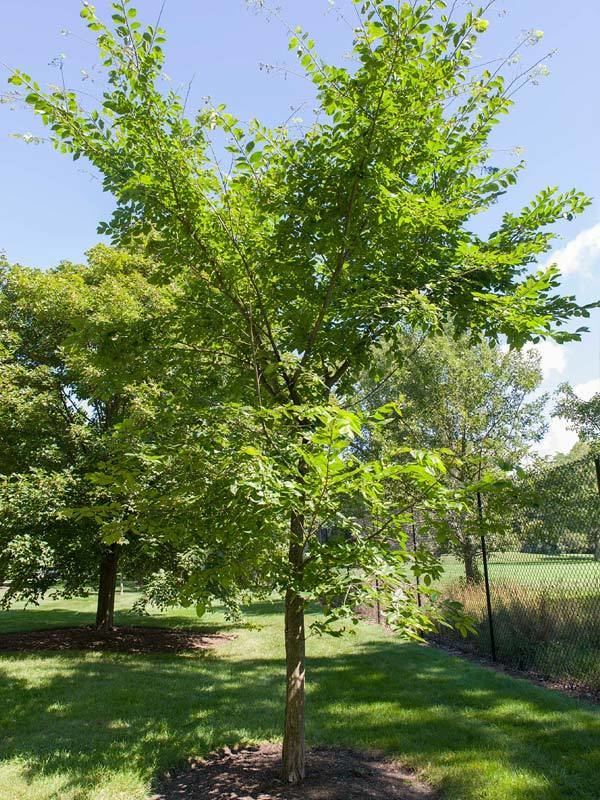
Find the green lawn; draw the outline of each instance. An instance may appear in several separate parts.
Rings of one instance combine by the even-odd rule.
[[[489,571],[491,583],[516,583],[533,588],[560,588],[561,593],[577,595],[600,595],[600,562],[595,562],[591,554],[548,555],[514,552],[506,553],[491,553],[489,557]],[[450,583],[464,576],[464,567],[461,561],[454,556],[444,556],[442,560],[444,565],[444,575],[442,579],[444,583]]]
[[[129,656],[110,654],[3,655],[0,659],[0,794],[2,800],[139,800],[148,797],[153,776],[190,755],[201,755],[220,745],[244,741],[277,740],[281,731],[283,662],[280,608],[273,603],[250,607],[247,626],[238,629],[238,638],[212,653],[176,656]],[[597,709],[425,647],[401,644],[375,626],[362,624],[354,638],[309,640],[308,742],[383,748],[444,789],[446,800],[597,800],[600,796],[600,714]],[[1,613],[0,631],[88,622],[93,616],[93,602],[50,602],[38,610]],[[147,618],[153,624],[194,624],[192,611]],[[205,624],[227,625],[219,614],[213,614]],[[131,620],[130,615],[120,614],[119,621]]]

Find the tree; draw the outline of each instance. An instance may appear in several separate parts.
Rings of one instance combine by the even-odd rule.
[[[526,271],[548,249],[553,236],[546,226],[584,210],[589,201],[579,192],[544,189],[522,212],[505,214],[497,230],[484,239],[469,228],[469,218],[492,206],[515,181],[521,168],[489,169],[488,137],[501,116],[509,110],[515,83],[505,83],[499,71],[473,73],[473,46],[488,24],[477,11],[455,21],[442,1],[396,5],[370,0],[357,4],[360,21],[353,44],[352,67],[332,66],[318,57],[313,40],[300,30],[290,37],[290,46],[315,90],[319,114],[306,132],[294,138],[283,126],[270,129],[255,121],[245,127],[222,106],[205,108],[191,121],[181,97],[160,90],[164,34],[159,28],[142,27],[129,1],[115,2],[111,29],[85,4],[81,14],[96,37],[108,84],[96,109],[83,110],[75,92],[60,88],[46,92],[22,71],[11,75],[12,85],[25,88],[27,102],[51,129],[55,146],[77,158],[84,156],[103,174],[104,188],[117,198],[113,219],[100,227],[118,244],[153,232],[155,255],[166,274],[179,276],[189,300],[181,310],[182,344],[217,353],[236,377],[218,411],[220,424],[230,428],[232,412],[243,417],[240,401],[248,405],[255,450],[243,460],[249,470],[238,489],[235,511],[244,513],[253,542],[281,542],[273,554],[285,600],[287,696],[283,754],[284,780],[297,783],[304,775],[305,602],[318,594],[318,581],[305,562],[307,548],[314,543],[313,513],[333,458],[348,485],[354,470],[336,444],[345,429],[368,423],[340,408],[377,345],[394,340],[406,322],[430,332],[452,319],[458,330],[472,330],[494,340],[503,334],[514,347],[546,335],[563,342],[580,336],[559,330],[559,324],[590,312],[556,293],[558,270]],[[287,498],[275,527],[249,512],[272,480]],[[378,558],[391,568],[386,528],[375,537],[345,537],[331,553],[350,549],[356,565],[366,542],[377,543]],[[213,156],[213,131],[226,136],[233,166],[228,170]],[[433,468],[424,454],[410,465],[419,482]],[[393,478],[386,465],[372,465],[365,474]],[[219,510],[234,531],[234,512],[226,503]],[[320,572],[323,584],[343,572]],[[230,450],[227,441],[215,451],[215,460]],[[396,563],[405,551],[399,536]]]
[[[100,542],[95,542],[89,524],[60,519],[60,509],[82,501],[81,482],[76,479],[76,467],[86,435],[83,414],[78,412],[64,391],[52,353],[58,345],[52,326],[42,326],[32,313],[30,286],[20,285],[19,278],[25,278],[25,272],[4,262],[0,276],[0,437],[3,444],[0,456],[0,576],[9,587],[2,597],[2,603],[6,608],[15,598],[34,602],[56,582],[56,566],[60,562],[61,591],[65,597],[86,589],[95,578]],[[24,296],[30,304],[27,308],[18,309],[18,296]]]
[[[590,450],[590,446],[587,442],[577,441],[573,446],[568,453],[556,452],[550,460],[550,464],[558,466],[580,460],[591,455]]]
[[[600,391],[587,400],[583,400],[578,396],[570,385],[565,383],[560,386],[557,393],[557,402],[553,414],[566,420],[569,428],[577,432],[579,439],[579,444],[587,444],[594,456],[596,471],[598,493],[600,494]],[[600,524],[595,524],[589,536],[593,551],[595,560],[600,562]]]
[[[593,449],[597,449],[600,442],[600,391],[595,394],[587,400],[582,400],[568,383],[564,383],[557,389],[557,400],[553,414],[566,420],[569,428],[577,433],[581,442],[590,443]]]
[[[396,424],[386,427],[384,446],[397,448],[399,444],[452,451],[458,458],[448,469],[447,481],[464,489],[477,483],[483,475],[503,477],[527,454],[531,444],[541,440],[546,428],[543,414],[546,396],[529,401],[527,396],[539,388],[542,378],[538,355],[533,351],[507,351],[466,335],[455,337],[450,332],[415,343],[415,337],[408,335],[401,349],[411,357],[399,358],[397,353],[385,351],[373,360],[369,373],[365,374],[359,391],[367,394],[369,403],[375,405],[404,398],[403,413]],[[451,519],[454,535],[448,545],[464,563],[466,582],[479,582],[481,578],[477,563],[481,533],[475,495],[473,491],[470,510]],[[493,519],[495,510],[503,517],[503,496],[490,493],[486,506],[488,533],[497,546],[501,546],[500,527],[494,540]],[[378,384],[378,376],[387,376],[387,380]],[[400,365],[394,372],[394,363]]]
[[[595,466],[591,457],[569,459],[563,458],[548,462],[544,461],[531,467],[521,475],[518,486],[515,522],[520,531],[520,536],[524,550],[536,552],[563,553],[574,553],[591,552],[595,560],[599,560],[600,532],[598,521],[600,510],[600,497]]]
[[[87,592],[92,582],[98,581],[97,627],[109,631],[113,625],[117,569],[128,577],[142,578],[156,568],[157,553],[151,558],[151,543],[132,528],[116,538],[96,524],[91,515],[67,515],[66,509],[126,500],[126,489],[116,498],[107,486],[93,486],[87,478],[110,455],[113,437],[135,399],[139,385],[153,380],[164,369],[165,355],[159,345],[172,300],[169,289],[152,284],[152,264],[139,253],[127,254],[100,245],[90,252],[88,265],[61,264],[58,268],[45,271],[5,265],[0,276],[0,356],[3,368],[0,383],[0,423],[3,443],[0,499],[2,503],[0,573],[10,587],[3,597],[4,605],[17,598],[35,601],[59,581],[53,591],[66,597]],[[163,545],[159,555],[169,563],[171,552]],[[130,540],[132,548],[122,547]]]

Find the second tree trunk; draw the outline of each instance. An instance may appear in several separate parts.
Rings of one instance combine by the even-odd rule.
[[[100,573],[96,621],[96,629],[106,632],[110,631],[114,625],[114,612],[118,564],[120,549],[119,544],[113,544],[104,551],[100,567]]]

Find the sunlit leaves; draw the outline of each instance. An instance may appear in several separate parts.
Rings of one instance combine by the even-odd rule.
[[[149,414],[162,421],[180,448],[151,431],[152,447],[160,447],[175,478],[153,490],[143,479],[149,464],[136,454],[140,506],[169,521],[166,535],[190,545],[195,534],[211,557],[210,579],[223,595],[236,585],[292,587],[315,598],[331,578],[328,560],[315,555],[313,576],[294,574],[285,558],[290,514],[332,523],[349,534],[333,549],[342,564],[368,562],[371,575],[390,566],[383,549],[372,553],[355,505],[369,518],[389,512],[384,486],[393,483],[432,494],[445,464],[443,456],[409,450],[393,465],[360,460],[355,450],[382,419],[368,419],[342,408],[376,347],[396,340],[409,327],[427,336],[452,323],[457,330],[518,346],[544,336],[567,342],[581,335],[563,328],[571,319],[588,315],[590,309],[557,292],[557,270],[534,271],[552,245],[552,223],[582,212],[590,201],[580,193],[545,189],[523,211],[505,214],[499,228],[486,238],[475,231],[471,219],[507,199],[521,168],[499,168],[491,162],[490,135],[511,106],[513,88],[499,70],[482,70],[475,60],[476,42],[488,26],[481,10],[451,15],[443,2],[390,3],[379,0],[358,1],[351,63],[327,64],[306,31],[291,31],[289,46],[316,91],[316,115],[302,128],[245,123],[222,105],[209,103],[194,117],[185,99],[162,85],[164,32],[139,23],[132,4],[113,2],[111,21],[103,23],[89,4],[82,9],[83,20],[95,35],[107,86],[95,109],[84,111],[73,92],[46,93],[23,72],[11,78],[52,133],[57,148],[87,158],[102,175],[104,189],[116,198],[116,211],[100,229],[121,246],[148,240],[157,261],[156,283],[175,280],[180,294],[172,317],[175,361],[188,377],[171,395],[173,406],[165,416],[158,401]],[[209,579],[190,575],[180,587],[189,600],[196,591],[208,591]],[[402,625],[412,613],[410,599],[397,603]],[[400,514],[390,516],[402,552]],[[316,526],[309,523],[309,542],[314,546]],[[197,529],[188,523],[192,512],[198,516]],[[215,156],[224,144],[226,159]]]

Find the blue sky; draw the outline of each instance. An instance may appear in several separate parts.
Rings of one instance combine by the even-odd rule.
[[[561,226],[556,258],[563,271],[565,290],[586,302],[600,298],[600,161],[598,154],[600,111],[597,83],[599,57],[600,1],[582,0],[568,4],[557,0],[498,0],[487,16],[491,24],[479,48],[482,62],[507,54],[525,30],[542,30],[542,42],[524,50],[520,69],[552,50],[558,51],[544,62],[551,74],[517,95],[517,106],[494,135],[495,161],[499,164],[515,158],[514,148],[522,148],[527,167],[520,182],[497,211],[516,210],[547,184],[580,188],[597,200],[583,217]],[[166,0],[162,22],[168,33],[167,72],[175,88],[192,80],[189,108],[201,105],[205,96],[226,104],[243,119],[258,117],[269,123],[281,122],[291,115],[310,118],[311,96],[309,84],[279,69],[295,65],[288,52],[284,23],[240,0]],[[10,135],[15,132],[44,136],[44,130],[28,112],[0,105],[0,247],[11,261],[47,267],[63,259],[81,260],[86,249],[97,241],[96,224],[110,215],[112,204],[93,172],[80,161],[75,163],[44,145],[28,145]],[[12,67],[18,66],[44,83],[58,82],[58,70],[49,63],[62,54],[67,85],[91,94],[97,91],[94,44],[79,18],[80,0],[1,0],[0,62]],[[283,21],[309,29],[323,57],[341,60],[349,48],[353,12],[349,0],[276,0]],[[559,347],[550,343],[541,348],[547,390],[568,379],[584,397],[600,389],[600,310],[589,323],[591,330],[582,343]],[[574,437],[555,419],[542,451],[567,450]],[[161,0],[137,0],[141,19],[154,22]],[[110,2],[98,0],[95,7],[106,17]]]

